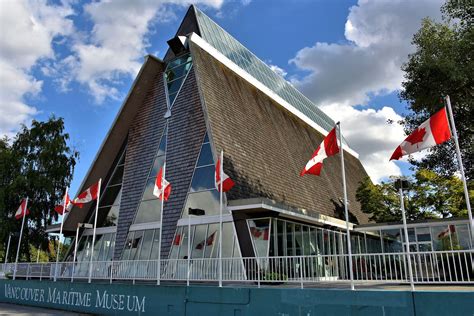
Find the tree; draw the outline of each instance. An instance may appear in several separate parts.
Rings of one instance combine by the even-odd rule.
[[[402,67],[406,77],[402,85],[401,98],[408,101],[410,113],[404,118],[403,122],[407,135],[431,115],[442,107],[442,97],[447,95],[451,98],[456,126],[467,180],[474,179],[474,168],[471,167],[474,162],[474,130],[472,126],[474,119],[474,49],[474,13],[473,6],[464,1],[448,0],[441,10],[443,17],[442,23],[438,23],[428,18],[423,20],[421,29],[415,34],[412,42],[415,46],[416,50]],[[451,176],[458,170],[454,142],[452,140],[444,144],[433,148],[427,156],[418,161],[411,159],[411,163],[417,167],[429,169],[441,175]]]
[[[419,169],[415,174],[413,178],[408,179],[409,184],[407,190],[404,190],[406,215],[408,220],[416,220],[434,218],[463,217],[467,215],[467,211],[464,196],[463,186],[461,180],[455,176],[449,176],[439,175],[432,171],[424,169]],[[370,219],[376,222],[389,222],[402,220],[399,192],[395,189],[394,182],[383,182],[380,184],[373,184],[368,177],[360,183],[356,193],[357,200],[361,203],[362,210],[366,213],[370,214]],[[474,196],[474,190],[471,190],[469,195]]]
[[[15,220],[14,215],[23,197],[29,197],[28,208],[31,212],[25,225],[25,231],[22,238],[21,251],[25,260],[30,260],[30,244],[41,249],[47,249],[49,242],[48,236],[45,230],[46,226],[52,223],[53,219],[57,219],[57,215],[53,210],[54,206],[61,203],[65,188],[69,187],[76,162],[79,156],[78,152],[68,146],[69,134],[64,131],[64,120],[53,116],[44,122],[33,120],[30,129],[24,125],[12,141],[7,138],[0,139],[0,245],[5,246],[9,233],[20,231],[21,221]],[[9,261],[15,257],[15,249],[11,248]],[[16,241],[12,239],[12,246]]]

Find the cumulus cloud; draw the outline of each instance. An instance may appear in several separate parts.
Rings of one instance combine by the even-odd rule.
[[[84,6],[84,11],[93,23],[93,27],[89,36],[84,40],[77,41],[72,47],[74,59],[68,59],[61,69],[67,69],[70,74],[70,79],[76,80],[87,87],[89,91],[94,97],[97,103],[101,103],[107,98],[117,99],[122,97],[116,87],[117,82],[124,76],[135,77],[141,65],[142,57],[146,54],[146,50],[149,45],[147,39],[151,26],[158,21],[163,22],[174,17],[173,6],[187,6],[192,2],[188,0],[178,0],[150,1],[146,0],[132,1],[120,0],[116,1],[101,1],[89,3]],[[206,6],[218,8],[222,5],[223,0],[202,0],[197,2]],[[62,83],[67,83],[67,78],[63,78]]]
[[[403,76],[400,67],[414,49],[411,44],[412,35],[420,28],[422,19],[427,16],[439,19],[442,0],[383,0],[377,1],[359,0],[358,4],[351,8],[345,26],[345,36],[347,41],[343,43],[316,42],[313,46],[302,48],[290,62],[300,69],[309,71],[308,75],[292,81],[298,88],[331,116],[345,124],[344,132],[350,144],[360,155],[363,163],[372,179],[377,181],[386,176],[400,173],[400,169],[393,163],[388,163],[387,160],[392,151],[404,137],[403,129],[395,124],[390,125],[385,122],[389,119],[396,121],[401,118],[389,105],[380,110],[368,109],[357,110],[354,105],[366,105],[373,96],[389,94],[400,89]]]
[[[73,24],[67,17],[73,12],[68,5],[49,5],[46,0],[29,1],[25,0],[20,1],[4,1],[0,3],[0,131],[0,135],[6,135],[11,136],[21,123],[25,123],[39,111],[25,101],[25,97],[37,95],[41,91],[42,81],[36,79],[30,73],[33,66],[39,61],[45,59],[54,59],[55,57],[52,45],[54,39],[69,35],[73,30]]]

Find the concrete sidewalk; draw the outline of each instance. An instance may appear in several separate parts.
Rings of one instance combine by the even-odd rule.
[[[90,314],[84,314],[64,311],[44,308],[26,306],[22,305],[8,304],[4,303],[0,303],[0,315],[31,315],[43,316],[58,315],[72,316],[85,315],[92,315]]]

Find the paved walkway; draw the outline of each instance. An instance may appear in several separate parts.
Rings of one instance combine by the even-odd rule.
[[[88,314],[83,314],[58,310],[49,309],[45,308],[32,307],[28,306],[11,304],[0,303],[0,315],[21,315],[19,316],[28,315],[46,316],[55,315],[75,316],[82,315],[90,315]]]

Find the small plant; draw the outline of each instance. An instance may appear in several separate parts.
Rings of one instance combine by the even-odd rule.
[[[264,272],[263,274],[263,278],[261,279],[268,281],[285,281],[288,279],[287,275],[278,273],[276,272]]]

